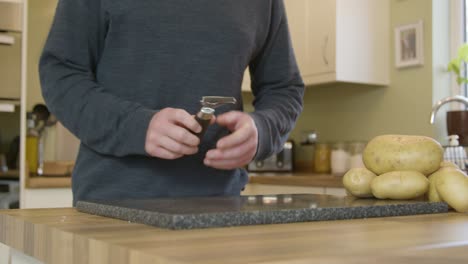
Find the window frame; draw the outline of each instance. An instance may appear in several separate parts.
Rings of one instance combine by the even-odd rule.
[[[455,58],[458,54],[458,50],[461,45],[467,41],[466,36],[466,31],[468,28],[468,21],[466,20],[467,4],[468,0],[450,0],[450,34],[451,38],[450,45],[450,58]],[[465,85],[459,86],[456,81],[456,77],[452,75],[451,80],[451,95],[462,95],[467,96],[467,86]],[[465,77],[467,73],[465,66]]]

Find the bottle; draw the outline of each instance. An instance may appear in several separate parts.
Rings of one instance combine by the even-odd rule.
[[[29,173],[37,173],[38,165],[39,143],[39,134],[35,127],[36,125],[36,118],[34,114],[28,112],[27,117],[27,125],[26,148],[26,160],[28,165]]]
[[[331,153],[331,173],[334,175],[339,176],[343,176],[349,169],[349,162],[350,157],[346,144],[343,142],[338,142],[334,144],[333,145]]]
[[[350,151],[350,169],[353,168],[364,168],[365,166],[363,162],[362,155],[366,144],[363,142],[352,142],[350,145],[349,149]]]
[[[328,144],[324,143],[317,143],[315,148],[314,159],[314,164],[315,172],[320,173],[329,173],[330,171],[330,160],[331,152],[330,147]]]
[[[306,130],[301,132],[301,141],[299,148],[296,149],[296,153],[300,156],[305,160],[307,160],[307,162],[301,163],[301,169],[309,171],[315,171],[315,159],[314,154],[315,156],[315,150],[317,139],[317,134],[318,133],[313,130]]]

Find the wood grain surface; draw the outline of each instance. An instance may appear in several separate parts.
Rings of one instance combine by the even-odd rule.
[[[301,173],[249,173],[249,183],[261,184],[278,185],[300,186],[307,187],[325,187],[344,188],[342,181],[342,177],[325,174]]]
[[[249,183],[276,185],[292,186],[315,187],[325,187],[344,188],[342,182],[342,177],[325,174],[318,174],[303,172],[297,172],[295,173],[249,173]],[[35,176],[33,177],[28,177],[26,187],[29,188],[66,188],[71,187],[71,176],[61,177],[39,177]]]
[[[0,180],[5,179],[19,179],[19,170],[10,170],[6,172],[0,172]]]
[[[33,177],[28,177],[26,180],[26,188],[34,189],[53,188],[70,188],[71,186],[71,176],[61,177],[43,177],[35,176]]]
[[[134,263],[289,263],[413,263],[466,263],[468,256],[468,215],[455,213],[430,215],[303,223],[207,229],[177,231],[165,230],[118,220],[80,213],[70,207],[66,209],[37,209],[0,211],[0,242],[8,245],[46,263],[55,264],[74,263]]]

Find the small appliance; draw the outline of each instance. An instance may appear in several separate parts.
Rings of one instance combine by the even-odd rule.
[[[273,155],[268,158],[264,160],[258,161],[253,161],[248,164],[247,170],[251,172],[292,172],[294,169],[294,141],[289,140],[284,143],[282,151],[275,155]]]

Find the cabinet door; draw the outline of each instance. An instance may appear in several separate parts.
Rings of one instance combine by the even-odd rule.
[[[21,33],[0,33],[0,98],[16,99],[20,99],[21,83]]]
[[[289,30],[297,63],[302,75],[310,71],[309,66],[310,68],[307,56],[308,56],[309,48],[308,37],[310,28],[309,21],[310,7],[312,3],[315,3],[315,1],[305,0],[285,0],[285,5],[288,21]]]
[[[288,24],[292,42],[294,51],[296,56],[296,60],[302,75],[305,73],[310,72],[310,60],[307,58],[309,50],[308,44],[309,38],[309,20],[310,8],[315,1],[305,0],[285,0],[285,6],[288,19]],[[242,85],[242,91],[250,91],[250,74],[249,76],[248,68],[244,74],[244,79]],[[327,2],[327,0],[320,0],[319,2]]]
[[[292,19],[290,23],[292,38],[294,39],[294,43],[298,50],[297,55],[302,75],[305,78],[315,75],[334,72],[336,65],[335,55],[336,47],[336,1],[332,0],[287,0],[289,7],[293,7],[290,17],[298,17],[302,21]]]
[[[307,80],[314,76],[335,72],[336,66],[336,0],[284,0],[288,19],[289,29],[297,63],[306,84],[310,82]],[[242,84],[242,91],[250,91],[250,76],[248,70],[244,73],[244,80]]]

